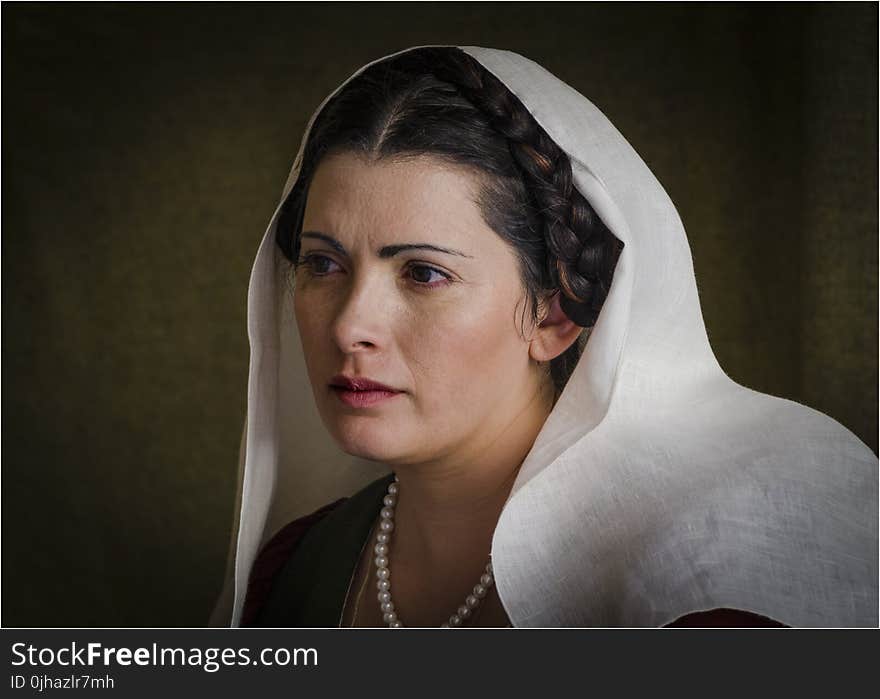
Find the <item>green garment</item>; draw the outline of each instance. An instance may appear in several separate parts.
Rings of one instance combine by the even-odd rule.
[[[350,583],[373,525],[394,475],[390,474],[373,482],[335,508],[310,528],[304,535],[276,577],[268,597],[256,618],[254,625],[264,627],[339,627]]]

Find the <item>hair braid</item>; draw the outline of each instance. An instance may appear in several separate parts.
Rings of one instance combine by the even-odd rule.
[[[570,160],[564,152],[547,134],[521,102],[496,77],[462,50],[453,52],[454,60],[431,60],[427,52],[419,57],[437,78],[455,86],[460,94],[484,114],[492,127],[507,139],[511,155],[519,168],[544,224],[544,235],[549,252],[547,272],[554,286],[563,292],[562,308],[573,321],[584,327],[593,325],[610,287],[610,280],[619,250],[617,240],[574,186]]]

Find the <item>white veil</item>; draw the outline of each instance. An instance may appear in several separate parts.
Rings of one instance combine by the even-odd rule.
[[[513,52],[462,46],[516,95],[572,161],[575,185],[624,245],[610,292],[580,362],[522,466],[494,533],[492,556],[498,593],[514,626],[660,626],[690,612],[725,607],[751,611],[794,626],[877,626],[878,560],[877,459],[848,429],[813,409],[738,386],[724,374],[712,353],[703,323],[690,252],[683,227],[670,198],[630,145],[590,101],[535,63]],[[342,454],[329,437],[313,404],[280,253],[274,241],[277,209],[255,258],[248,295],[248,327],[251,349],[247,418],[241,450],[239,508],[234,537],[234,569],[214,616],[217,623],[239,623],[250,569],[261,544],[283,524],[366,485],[388,469]],[[302,146],[281,198],[289,192],[300,169]]]

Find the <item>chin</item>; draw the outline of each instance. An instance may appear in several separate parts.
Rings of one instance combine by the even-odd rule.
[[[328,428],[334,440],[342,451],[352,456],[384,463],[392,463],[401,458],[406,451],[400,430],[390,426],[376,424],[376,421],[365,420],[361,418],[340,420],[337,418]]]

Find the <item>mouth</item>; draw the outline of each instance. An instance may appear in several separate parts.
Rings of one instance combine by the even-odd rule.
[[[331,379],[329,387],[344,404],[350,407],[360,408],[369,407],[388,401],[404,392],[364,377],[347,377],[339,374]]]

